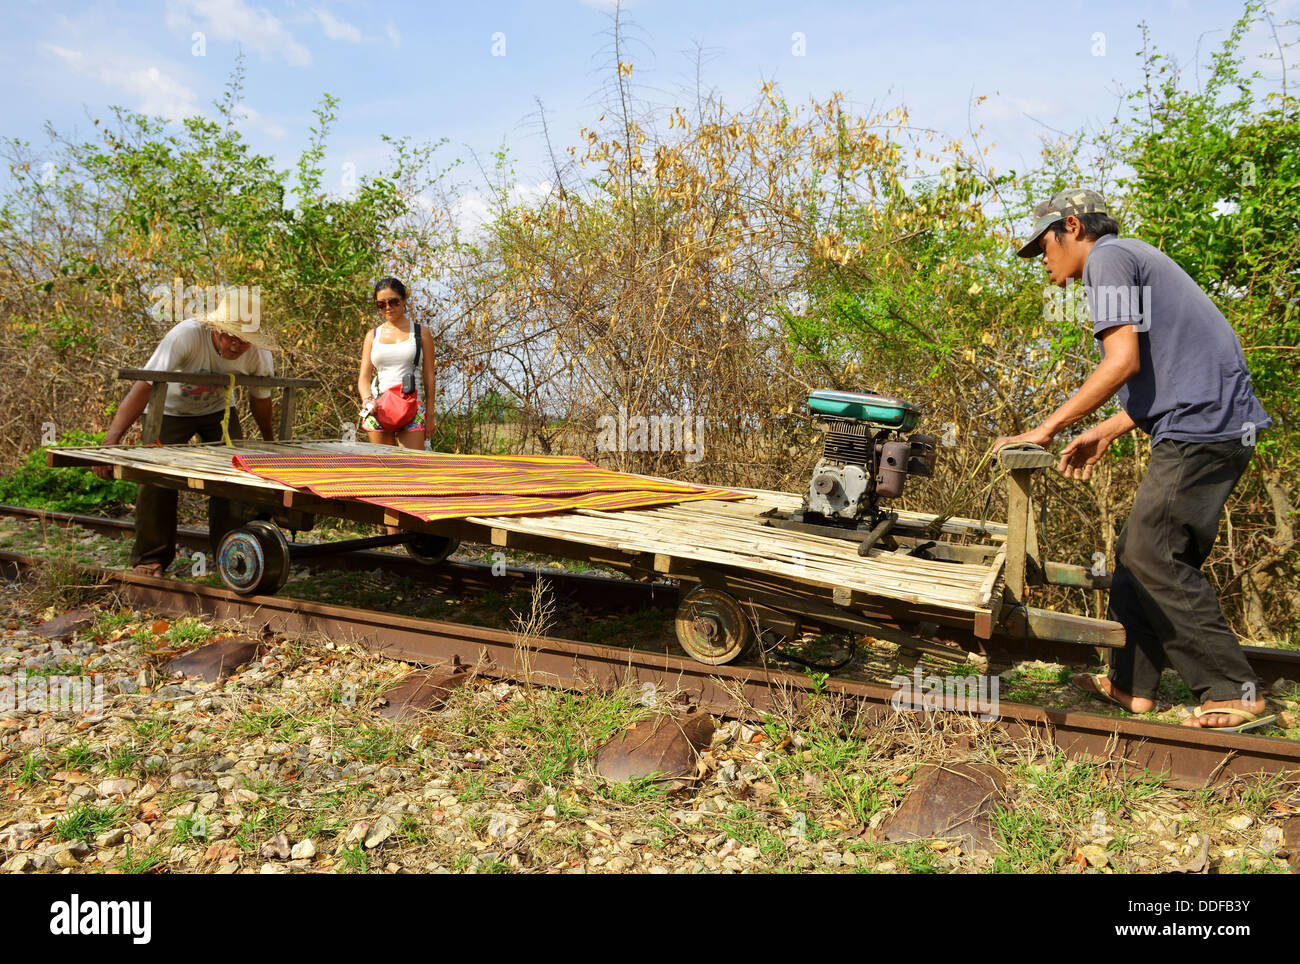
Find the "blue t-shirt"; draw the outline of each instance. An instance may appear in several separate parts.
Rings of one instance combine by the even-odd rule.
[[[1133,324],[1138,333],[1141,369],[1118,392],[1120,403],[1139,428],[1151,436],[1153,445],[1165,438],[1204,443],[1249,438],[1274,424],[1255,395],[1241,344],[1229,322],[1191,277],[1163,252],[1142,240],[1105,235],[1094,243],[1084,266],[1083,280],[1096,336],[1117,325]]]

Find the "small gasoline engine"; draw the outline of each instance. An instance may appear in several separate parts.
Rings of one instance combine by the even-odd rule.
[[[902,433],[910,432],[918,422],[920,410],[904,400],[880,395],[817,389],[809,394],[809,408],[822,424],[825,432],[822,456],[813,472],[802,508],[791,516],[798,523],[871,531],[861,546],[863,554],[890,529],[898,517],[880,509],[880,500],[900,497],[908,475],[928,477],[933,474],[936,450],[936,437],[922,433],[913,434],[903,441]]]

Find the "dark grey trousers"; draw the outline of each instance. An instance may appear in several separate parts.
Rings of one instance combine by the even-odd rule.
[[[1118,540],[1116,569],[1111,583],[1108,617],[1125,625],[1127,646],[1110,652],[1109,678],[1117,689],[1138,697],[1155,698],[1162,669],[1170,663],[1199,700],[1237,700],[1252,696],[1261,683],[1249,666],[1238,641],[1225,622],[1215,591],[1201,569],[1217,538],[1222,511],[1231,492],[1251,460],[1254,450],[1238,441],[1198,443],[1165,439],[1153,446],[1149,468],[1138,489],[1132,510]]]
[[[131,565],[158,563],[166,570],[176,555],[178,489],[139,484],[135,507],[136,538],[130,559]],[[163,444],[187,444],[196,434],[204,442],[222,441],[221,426],[223,411],[201,416],[163,416],[158,441]],[[241,505],[222,498],[209,497],[208,506],[210,542],[210,563],[215,561],[217,548],[225,534],[243,524],[244,513]],[[243,435],[238,416],[232,409],[228,428],[231,439],[242,439]]]

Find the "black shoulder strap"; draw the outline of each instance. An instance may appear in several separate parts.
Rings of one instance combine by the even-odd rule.
[[[419,323],[413,323],[413,330],[416,343],[414,366],[417,376],[421,369],[421,362],[422,340],[421,329]]]

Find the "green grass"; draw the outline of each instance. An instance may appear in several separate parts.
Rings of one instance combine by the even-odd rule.
[[[401,726],[375,725],[371,726],[350,723],[346,725],[331,724],[327,729],[334,749],[346,758],[362,764],[402,763],[413,753],[409,745],[411,734],[409,727]]]
[[[1056,821],[1045,818],[1035,807],[1011,812],[998,806],[994,816],[994,826],[1005,853],[995,855],[990,870],[996,873],[1053,872],[1069,859],[1068,838]]]
[[[140,874],[149,873],[164,866],[165,860],[158,848],[153,848],[137,858],[132,851],[131,843],[127,842],[125,848],[124,857],[117,867],[123,874]]]
[[[67,677],[81,677],[85,671],[83,664],[75,660],[65,660],[38,668],[26,667],[26,674],[27,678],[60,676]]]
[[[197,841],[206,842],[208,835],[206,815],[196,814],[189,816],[178,818],[174,822],[171,833],[171,838],[175,844],[187,844]]]
[[[462,690],[466,695],[459,700],[465,734],[474,745],[490,747],[506,741],[523,751],[518,757],[519,774],[535,784],[558,786],[571,776],[576,764],[589,758],[602,743],[631,722],[648,718],[651,711],[634,703],[629,695],[622,692],[577,694],[559,691],[535,690],[526,698],[509,704],[504,714]]]
[[[462,803],[474,802],[483,798],[487,791],[486,777],[473,773],[466,773],[464,780],[464,786],[456,794],[457,800]]]
[[[138,770],[143,762],[144,753],[132,747],[119,747],[113,751],[103,765],[103,769],[112,775],[123,776]]]
[[[424,826],[410,813],[402,816],[397,833],[412,844],[422,845],[428,843],[431,838],[430,829]]]
[[[102,609],[96,612],[95,620],[90,630],[91,634],[101,636],[106,638],[118,630],[123,628],[138,617],[133,611],[123,609],[113,612]]]
[[[217,635],[217,630],[192,617],[184,617],[170,624],[168,629],[161,637],[175,647],[195,647],[208,641]]]
[[[55,821],[54,831],[58,839],[66,841],[80,840],[89,842],[115,824],[124,811],[124,805],[101,807],[89,804],[84,804],[65,817]]]
[[[38,771],[43,762],[42,758],[34,751],[28,753],[23,756],[16,781],[20,786],[27,787],[34,785],[38,781],[39,775]]]
[[[63,770],[79,770],[92,768],[102,760],[99,754],[86,745],[79,743],[70,743],[61,748],[56,758]]]
[[[334,837],[347,826],[346,821],[334,817],[328,812],[312,815],[301,827],[300,834],[302,838],[317,841]]]
[[[247,853],[257,851],[263,843],[272,838],[285,827],[289,819],[288,812],[276,802],[271,802],[257,810],[254,815],[243,820],[237,827],[229,839]]]
[[[361,844],[348,848],[346,848],[339,853],[338,869],[340,873],[351,873],[362,874],[366,873],[368,864],[366,854]]]
[[[726,815],[716,820],[716,825],[743,846],[753,846],[769,859],[775,862],[786,861],[789,857],[788,846],[783,838],[762,823],[757,813],[746,805],[738,804],[730,809]]]
[[[666,787],[650,776],[635,778],[627,782],[615,781],[605,781],[599,788],[600,795],[613,804],[638,805],[653,801],[662,800],[666,794]]]
[[[894,851],[894,859],[910,874],[930,874],[943,872],[938,863],[940,855],[923,842],[901,845]]]
[[[147,743],[152,743],[167,738],[172,731],[172,723],[165,716],[161,716],[155,711],[146,719],[132,721],[129,725],[136,736]]]
[[[299,742],[310,734],[317,718],[309,716],[295,716],[277,706],[266,710],[240,713],[233,721],[232,725],[236,731],[250,737],[256,736],[271,737],[277,741],[291,744]]]

